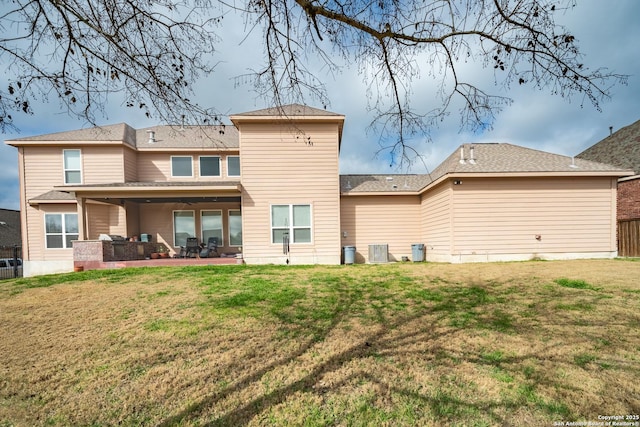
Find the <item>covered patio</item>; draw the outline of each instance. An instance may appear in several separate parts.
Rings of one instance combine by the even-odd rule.
[[[55,188],[57,192],[64,192],[77,203],[78,223],[78,239],[74,244],[74,266],[87,268],[115,268],[129,262],[133,265],[164,265],[225,264],[236,263],[236,256],[241,254],[242,248],[241,192],[239,181],[221,181],[217,182],[135,182],[91,185],[63,186]],[[218,250],[210,257],[200,260],[196,258],[178,258],[187,238],[196,238],[199,243],[205,244],[212,236],[218,241]],[[155,252],[162,252],[168,259],[151,259]]]

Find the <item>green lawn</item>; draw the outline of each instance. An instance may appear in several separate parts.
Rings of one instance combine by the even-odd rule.
[[[582,261],[469,264],[410,264],[334,266],[238,266],[126,269],[65,274],[0,282],[0,425],[116,425],[309,425],[407,425],[485,426],[502,425],[550,425],[562,421],[598,421],[598,415],[640,415],[640,263],[629,260],[588,260]]]

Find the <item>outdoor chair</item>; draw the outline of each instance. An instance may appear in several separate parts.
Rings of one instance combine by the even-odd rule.
[[[211,257],[215,257],[219,256],[217,251],[218,245],[218,238],[216,237],[209,237],[206,246],[201,249],[200,253],[200,257],[202,258]]]
[[[174,257],[172,258],[186,258],[186,247],[182,246],[180,246],[180,251],[172,256]]]
[[[199,257],[200,249],[201,249],[198,242],[198,239],[194,237],[190,237],[186,239],[185,256],[187,258],[191,257],[191,254],[194,254],[197,259]]]

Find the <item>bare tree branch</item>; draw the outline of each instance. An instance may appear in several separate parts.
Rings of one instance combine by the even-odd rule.
[[[466,63],[494,71],[495,80],[506,91],[513,85],[529,85],[566,98],[578,95],[598,108],[613,84],[626,82],[626,77],[603,68],[592,70],[585,66],[575,36],[556,23],[556,14],[573,8],[574,0],[248,0],[239,4],[225,0],[13,0],[9,11],[0,12],[0,60],[11,79],[7,88],[0,88],[0,130],[13,130],[12,112],[32,113],[32,101],[57,96],[68,111],[93,123],[97,112],[103,111],[111,93],[123,94],[127,108],[138,108],[168,123],[176,122],[183,114],[196,123],[219,121],[219,113],[191,102],[193,83],[211,73],[220,22],[226,13],[242,13],[251,32],[260,32],[264,48],[264,58],[246,78],[250,78],[258,94],[277,106],[293,102],[329,104],[330,97],[324,84],[327,74],[336,73],[344,66],[353,66],[360,72],[367,85],[368,105],[373,118],[371,128],[378,136],[383,151],[389,152],[399,166],[420,157],[410,144],[415,138],[430,139],[432,128],[457,108],[463,129],[490,129],[497,113],[511,101],[502,94],[490,94],[465,68]],[[426,79],[434,79],[439,87],[437,105],[424,108],[426,95],[415,88]]]

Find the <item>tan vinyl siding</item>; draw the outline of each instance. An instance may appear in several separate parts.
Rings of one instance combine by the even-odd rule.
[[[86,240],[95,240],[99,238],[100,234],[119,235],[125,237],[130,235],[127,231],[126,223],[127,219],[125,210],[121,206],[104,204],[90,203],[86,203],[87,221],[87,226],[88,232]]]
[[[124,178],[125,182],[134,182],[138,181],[137,157],[137,153],[130,149],[124,149],[123,154],[124,174]]]
[[[226,159],[227,155],[237,155],[237,152],[203,151],[190,151],[182,152],[138,152],[137,159],[137,180],[143,182],[176,181],[211,181],[238,180],[238,177],[228,177]],[[221,159],[221,175],[218,177],[201,177],[199,167],[199,156],[219,156]],[[192,177],[171,177],[171,156],[184,156],[192,158]]]
[[[450,180],[431,190],[423,196],[421,207],[422,240],[426,247],[426,259],[430,261],[440,261],[449,259],[451,249],[452,225],[450,202],[452,193]]]
[[[83,147],[81,150],[83,173],[83,184],[96,184],[105,183],[124,182],[124,160],[123,147]]]
[[[404,255],[411,259],[411,244],[420,243],[421,226],[420,221],[420,203],[419,196],[403,196],[382,195],[378,196],[342,196],[341,201],[341,220],[342,232],[348,235],[342,238],[342,246],[351,245],[356,247],[356,262],[365,262],[368,258],[368,250],[370,244],[389,244],[389,261],[400,261]]]
[[[141,232],[140,229],[140,224],[139,205],[134,202],[125,202],[124,206],[124,210],[126,215],[126,235],[131,236],[140,236]]]
[[[56,147],[24,147],[25,183],[24,182],[25,194],[27,201],[39,195],[47,192],[51,190],[53,186],[64,185],[63,168],[63,159],[62,148]]]
[[[100,234],[116,234],[111,232],[110,225],[112,220],[110,211],[117,208],[114,206],[98,204],[90,204],[86,203],[87,223],[87,228],[88,232],[86,238],[88,240],[97,240]]]
[[[63,160],[62,147],[23,147],[24,153],[24,180],[23,187],[26,202],[33,198],[51,190],[54,185],[64,185],[63,170]],[[28,260],[38,260],[57,259],[71,254],[71,250],[56,250],[51,254],[45,250],[44,217],[43,209],[31,206],[27,203],[25,212],[23,217],[28,231]],[[68,212],[77,210],[76,204],[67,205],[47,206],[47,212]]]
[[[240,128],[241,164],[241,180],[243,188],[243,219],[244,255],[247,262],[264,263],[280,263],[285,261],[281,243],[271,243],[271,204],[310,204],[312,211],[312,243],[291,245],[291,263],[338,263],[340,259],[340,221],[338,155],[338,125],[334,123],[324,124],[302,124],[294,129],[287,125],[245,124]]]
[[[55,186],[64,185],[63,151],[67,147],[24,147],[25,155],[25,184],[27,200],[49,191]],[[81,151],[82,173],[82,184],[90,184],[124,182],[123,161],[123,147],[82,147]]]
[[[541,178],[465,179],[462,184],[454,187],[453,203],[454,237],[452,255],[529,254],[607,252],[616,250],[612,243],[613,215],[616,206],[612,201],[613,190],[610,177],[577,178]]]
[[[27,201],[51,190],[55,186],[64,186],[63,149],[70,148],[65,146],[53,147],[39,147],[24,147],[24,196]],[[82,183],[98,183],[123,182],[123,160],[122,147],[82,147],[81,151],[82,173]],[[46,260],[69,259],[71,252],[65,249],[45,250],[44,241],[44,212],[63,212],[78,211],[75,204],[33,207],[26,205],[24,218],[28,231],[28,243],[29,251],[28,255],[30,260]]]
[[[160,153],[143,153],[139,152],[137,156],[137,175],[138,181],[145,182],[165,181],[171,178],[171,162],[170,160],[171,154],[162,152]]]
[[[55,261],[66,261],[72,259],[72,248],[64,248],[46,249],[45,236],[45,221],[44,217],[46,213],[77,213],[77,204],[62,204],[58,205],[52,204],[50,205],[41,205],[39,210],[33,209],[32,215],[29,215],[30,239],[30,260]]]

